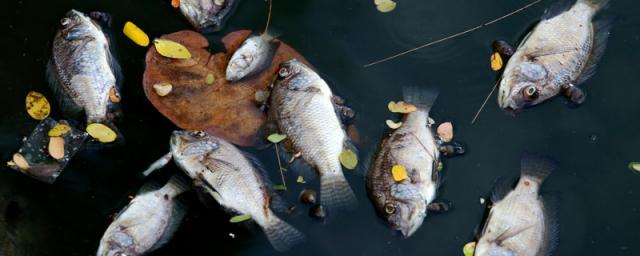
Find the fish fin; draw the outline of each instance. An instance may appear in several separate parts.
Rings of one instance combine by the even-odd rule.
[[[491,201],[493,204],[497,203],[507,196],[513,189],[513,182],[508,181],[505,177],[499,177],[494,183],[491,197]]]
[[[262,165],[258,159],[254,156],[246,152],[243,152],[244,156],[248,159],[256,170],[257,174],[264,184],[263,190],[269,195],[270,200],[269,204],[271,209],[279,213],[286,213],[288,209],[288,205],[286,201],[273,189],[273,183],[270,178],[266,170]]]
[[[110,28],[112,23],[112,17],[109,13],[97,11],[91,11],[88,16],[93,20],[99,24],[101,26],[105,28]]]
[[[307,163],[300,156],[300,159],[297,159],[289,165],[287,169],[289,170],[293,170],[297,175],[302,176],[304,180],[308,181],[312,181],[316,179],[318,175],[316,171],[312,166]],[[288,161],[288,159],[282,159],[282,161]]]
[[[586,95],[584,91],[578,87],[572,84],[568,84],[568,85],[561,86],[561,91],[560,91],[564,97],[568,100],[569,106],[573,107],[578,106],[584,102],[586,98]]]
[[[114,53],[113,53],[115,46],[112,45],[112,41],[110,41],[109,44],[110,49],[106,52],[108,52],[108,57],[107,55],[109,65],[112,72],[114,76],[116,81],[116,85],[115,86],[119,89],[121,89],[124,81],[123,74],[121,67]]]
[[[555,2],[554,2],[550,7],[546,9],[542,17],[542,20],[548,20],[567,11],[568,10],[573,6],[576,1],[574,0],[559,0]]]
[[[176,197],[181,194],[191,189],[191,182],[180,174],[175,174],[169,179],[163,189],[166,189],[170,191],[172,197]]]
[[[575,83],[577,86],[585,82],[594,75],[597,67],[598,63],[604,54],[614,19],[613,17],[608,17],[606,18],[601,18],[593,22],[594,35],[592,48],[590,53],[589,58],[582,71],[580,75],[577,79]]]
[[[408,103],[412,104],[419,108],[423,109],[428,113],[436,100],[438,96],[438,92],[434,89],[430,89],[414,87],[403,87],[403,100]]]
[[[529,153],[524,153],[521,159],[521,177],[527,177],[534,181],[538,182],[538,184],[542,184],[546,177],[556,168],[557,164],[555,161],[547,157],[537,155]]]
[[[341,171],[335,172],[322,172],[324,173],[320,178],[320,202],[327,207],[330,211],[351,210],[357,206],[357,201],[356,197],[345,177]]]
[[[559,204],[559,197],[555,195],[545,195],[542,200],[543,200],[545,227],[545,236],[543,244],[545,246],[542,250],[542,256],[548,256],[552,255],[558,243],[559,227],[558,215],[557,211]]]
[[[170,152],[161,157],[161,158],[155,161],[151,164],[149,166],[146,170],[142,172],[142,176],[146,177],[150,175],[155,171],[164,167],[172,160],[173,156],[174,155]]]
[[[174,202],[172,211],[172,215],[169,219],[167,226],[158,240],[151,248],[147,253],[158,249],[170,241],[173,236],[178,229],[187,212],[188,206],[186,202],[182,199],[178,197],[179,198],[174,198]]]
[[[151,181],[146,183],[141,186],[137,193],[138,196],[141,195],[151,192],[156,191],[161,188],[162,188],[162,185],[160,183],[153,181]]]
[[[581,2],[586,4],[592,7],[596,12],[603,9],[607,8],[610,0],[578,0],[578,2]]]
[[[302,242],[305,240],[305,236],[299,231],[290,225],[274,215],[271,219],[268,224],[264,229],[266,235],[268,239],[272,245],[276,250],[281,252],[288,250],[297,244]]]
[[[64,91],[63,86],[60,82],[60,79],[56,71],[54,60],[51,58],[48,62],[46,69],[46,76],[50,87],[65,117],[71,119],[78,119],[82,113],[82,109],[79,105],[75,104],[70,96]]]

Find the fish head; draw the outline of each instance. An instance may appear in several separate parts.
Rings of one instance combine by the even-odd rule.
[[[276,85],[286,85],[289,90],[299,91],[316,90],[322,90],[322,88],[318,88],[312,81],[320,78],[313,70],[306,65],[300,61],[296,59],[291,59],[281,64],[278,71],[278,75],[276,79]]]
[[[173,132],[170,143],[172,155],[178,159],[193,158],[197,158],[214,150],[219,147],[219,142],[217,138],[203,131],[183,131],[179,130]]]
[[[519,112],[526,108],[539,104],[552,97],[558,94],[560,88],[549,82],[547,78],[548,73],[546,69],[542,64],[528,61],[526,61],[507,68],[499,84],[498,101],[499,105],[503,110],[514,113]]]
[[[232,4],[230,0],[182,0],[180,3],[180,10],[193,26],[200,30],[206,30],[206,32],[214,32],[220,30],[222,27],[224,18],[230,10],[229,9],[228,5]]]
[[[62,35],[65,39],[70,41],[72,40],[86,38],[91,38],[96,32],[101,33],[101,29],[99,25],[93,20],[88,16],[83,13],[76,10],[72,10],[67,12],[64,17],[60,21],[60,30]]]
[[[258,53],[256,47],[252,47],[252,45],[248,44],[248,41],[253,40],[251,36],[250,38],[246,39],[240,48],[234,53],[229,62],[226,71],[226,79],[229,81],[238,81],[247,76],[251,70],[252,64],[256,59]]]
[[[484,240],[480,240],[476,246],[474,255],[477,256],[513,256],[516,254],[510,250],[499,246],[498,244]]]
[[[387,197],[379,197],[380,201],[377,206],[379,212],[394,231],[398,232],[402,237],[407,238],[411,236],[422,224],[427,212],[427,202],[413,186],[402,184],[393,184],[390,188],[390,195]]]
[[[135,251],[136,240],[128,233],[124,230],[118,230],[113,233],[105,240],[102,241],[97,253],[98,256],[118,256],[135,255],[140,254]]]

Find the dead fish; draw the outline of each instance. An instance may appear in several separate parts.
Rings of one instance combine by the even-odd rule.
[[[492,197],[493,204],[476,247],[475,255],[482,256],[504,255],[531,256],[550,255],[555,245],[557,230],[555,217],[550,212],[552,207],[539,196],[539,190],[546,177],[555,169],[555,163],[547,158],[525,153],[521,160],[521,176],[515,188],[511,190],[510,187],[497,186]]]
[[[213,32],[221,30],[228,16],[236,4],[240,0],[180,0],[180,9],[182,13],[187,19],[196,29],[209,31]]]
[[[304,235],[275,215],[270,207],[274,201],[274,196],[270,193],[271,187],[256,162],[225,140],[212,136],[200,131],[196,132],[174,131],[171,141],[171,152],[176,163],[223,207],[240,214],[249,214],[254,221],[263,229],[267,237],[275,249],[279,251],[285,251],[304,240]]]
[[[510,111],[518,111],[524,108],[536,105],[558,94],[564,94],[572,104],[579,104],[583,102],[585,97],[583,91],[577,87],[594,74],[596,65],[604,52],[611,22],[606,20],[594,20],[594,16],[607,4],[608,0],[577,0],[572,6],[563,0],[546,12],[542,19],[525,38],[507,64],[499,85],[498,103],[501,108]]]
[[[117,97],[119,102],[120,66],[110,52],[111,43],[105,34],[99,22],[108,22],[108,20],[96,20],[76,10],[70,10],[60,22],[60,27],[56,34],[53,42],[52,55],[48,65],[47,72],[50,84],[57,95],[58,100],[67,115],[76,115],[84,112],[88,123],[110,123],[114,116],[112,111],[118,103],[113,101],[113,97]],[[107,19],[107,14],[94,12],[92,16]]]
[[[395,230],[405,237],[411,236],[422,224],[424,219],[427,215],[428,206],[435,200],[440,180],[437,168],[440,157],[439,148],[433,133],[428,126],[429,112],[437,96],[435,92],[413,88],[404,88],[404,101],[417,106],[417,111],[405,114],[402,121],[403,125],[392,133],[381,142],[379,151],[367,175],[367,185],[368,193],[377,211],[388,223]],[[397,183],[393,177],[391,170],[394,165],[401,165],[407,170],[408,178]]]
[[[266,68],[270,66],[276,51],[281,44],[271,36],[265,33],[261,35],[253,35],[247,38],[234,53],[229,61],[226,71],[226,79],[229,81],[235,82],[247,77],[258,74]]]
[[[294,59],[281,64],[276,81],[273,88],[271,98],[271,117],[278,125],[281,132],[285,134],[296,152],[300,152],[305,161],[316,169],[320,177],[320,202],[330,210],[356,207],[356,199],[342,171],[342,167],[338,157],[344,149],[352,147],[332,101],[333,94],[327,83],[315,72],[298,60]]]
[[[102,256],[144,255],[159,248],[169,241],[179,226],[186,212],[185,205],[177,197],[184,192],[189,189],[189,185],[180,177],[174,176],[163,187],[159,188],[154,183],[149,183],[145,185],[131,202],[117,215],[104,234],[100,242],[97,255]]]

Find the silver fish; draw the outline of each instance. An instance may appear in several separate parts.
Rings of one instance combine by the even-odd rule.
[[[242,79],[259,73],[269,66],[270,66],[276,51],[278,48],[280,43],[267,34],[263,34],[261,35],[253,35],[247,38],[234,53],[231,58],[226,69],[226,80],[234,82]]]
[[[594,74],[596,65],[604,52],[611,22],[606,20],[594,20],[594,15],[605,6],[608,0],[578,0],[569,8],[562,8],[567,1],[562,1],[552,8],[525,38],[507,64],[499,85],[498,103],[501,108],[510,111],[518,111],[530,106],[536,105],[561,93],[568,98],[571,103],[579,104],[584,101],[585,95],[577,86],[584,82]]]
[[[145,185],[134,199],[117,215],[104,234],[100,242],[97,254],[99,256],[125,256],[144,255],[159,248],[169,241],[179,226],[186,212],[185,206],[176,197],[189,189],[189,185],[179,177],[174,176],[168,181],[166,185],[158,189],[155,185],[149,184]]]
[[[241,214],[249,214],[254,221],[263,229],[268,239],[276,250],[285,251],[304,239],[304,235],[275,215],[270,207],[273,197],[270,191],[270,186],[263,176],[255,163],[233,145],[222,139],[200,132],[174,131],[171,141],[171,152],[176,163],[221,205],[228,209]]]
[[[113,93],[115,97],[119,97],[119,87],[120,81],[119,76],[120,68],[110,51],[110,42],[107,38],[98,21],[76,10],[70,10],[60,22],[61,26],[54,37],[52,54],[47,71],[51,87],[58,94],[58,98],[66,114],[74,115],[84,112],[88,123],[109,123],[113,117],[111,111],[115,105],[110,99],[110,93]],[[101,13],[92,13],[96,16],[107,17]]]
[[[339,156],[344,149],[350,146],[344,129],[332,100],[333,93],[327,84],[318,74],[302,63],[294,59],[281,64],[271,97],[271,117],[278,125],[281,132],[285,134],[295,150],[301,153],[303,159],[309,164],[316,169],[320,177],[320,202],[329,209],[351,208],[355,206],[356,200],[355,196],[343,174]]]
[[[402,126],[383,139],[378,153],[367,175],[367,186],[369,195],[377,211],[391,226],[394,230],[398,231],[405,237],[411,236],[422,224],[427,214],[427,207],[436,197],[437,189],[440,183],[437,167],[440,155],[434,135],[428,126],[429,112],[437,95],[429,91],[412,88],[404,88],[404,101],[417,106],[417,111],[405,114],[402,121]],[[398,183],[393,178],[391,170],[394,165],[401,165],[407,170],[408,178]]]
[[[195,28],[199,30],[205,30],[213,32],[221,30],[228,16],[239,0],[180,0],[180,9],[182,13]]]
[[[485,224],[480,238],[477,244],[475,252],[475,256],[494,256],[499,255],[510,256],[543,256],[550,255],[555,245],[557,232],[556,221],[553,214],[550,214],[551,206],[542,199],[539,194],[540,187],[545,179],[555,168],[555,163],[545,158],[525,153],[521,161],[521,177],[513,191],[504,187],[497,187],[492,197],[493,205]]]

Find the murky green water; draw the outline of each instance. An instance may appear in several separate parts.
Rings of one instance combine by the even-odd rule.
[[[301,214],[287,219],[309,236],[308,241],[285,254],[304,255],[460,255],[462,246],[473,238],[474,230],[482,220],[484,209],[478,199],[488,196],[497,177],[517,178],[520,153],[526,150],[552,155],[561,165],[543,187],[544,193],[559,197],[560,237],[557,255],[637,255],[640,248],[640,175],[627,170],[627,162],[639,160],[640,93],[638,65],[640,42],[638,4],[630,0],[614,0],[608,13],[619,16],[596,76],[583,86],[588,94],[587,102],[579,108],[569,110],[560,98],[513,117],[501,113],[493,98],[475,126],[469,123],[497,76],[488,67],[489,45],[496,38],[513,41],[520,37],[552,1],[547,1],[513,17],[468,35],[371,68],[362,68],[363,64],[418,44],[483,23],[525,4],[523,0],[400,0],[397,9],[388,15],[377,12],[370,0],[275,0],[272,27],[282,39],[305,55],[338,94],[359,112],[357,123],[366,142],[360,146],[361,157],[366,158],[372,153],[385,128],[384,120],[395,117],[386,110],[386,102],[400,98],[402,86],[434,87],[441,92],[432,114],[437,121],[453,120],[457,139],[467,145],[468,152],[465,156],[446,160],[446,180],[439,197],[454,203],[452,212],[428,217],[420,230],[408,240],[394,237],[376,215],[366,195],[363,176],[351,173],[346,174],[361,203],[357,210],[326,225],[318,223],[307,217],[305,207],[299,207]],[[168,138],[174,126],[154,109],[143,95],[141,83],[146,50],[133,44],[119,32],[125,21],[132,20],[153,37],[191,27],[165,0],[86,0],[18,1],[4,1],[0,24],[0,74],[2,90],[0,97],[0,159],[8,159],[37,123],[24,113],[24,97],[30,89],[52,95],[43,76],[49,47],[59,19],[69,9],[107,11],[114,16],[113,30],[126,80],[123,95],[125,121],[119,126],[127,138],[126,147],[98,150],[87,149],[76,157],[54,185],[44,184],[3,167],[0,174],[0,211],[12,202],[19,207],[5,226],[15,237],[18,255],[92,255],[110,220],[108,216],[119,210],[143,182],[138,175],[148,164],[168,151]],[[191,195],[193,203],[185,221],[171,242],[155,255],[264,255],[277,254],[256,226],[228,224],[228,216],[220,209],[204,207]],[[244,0],[223,31],[208,37],[213,43],[225,32],[246,28],[262,29],[267,6],[263,0]],[[303,186],[295,183],[295,175],[289,173],[288,181],[292,189],[285,194],[292,201],[303,187],[317,188],[317,180]],[[269,170],[276,170],[275,151],[254,151]]]

